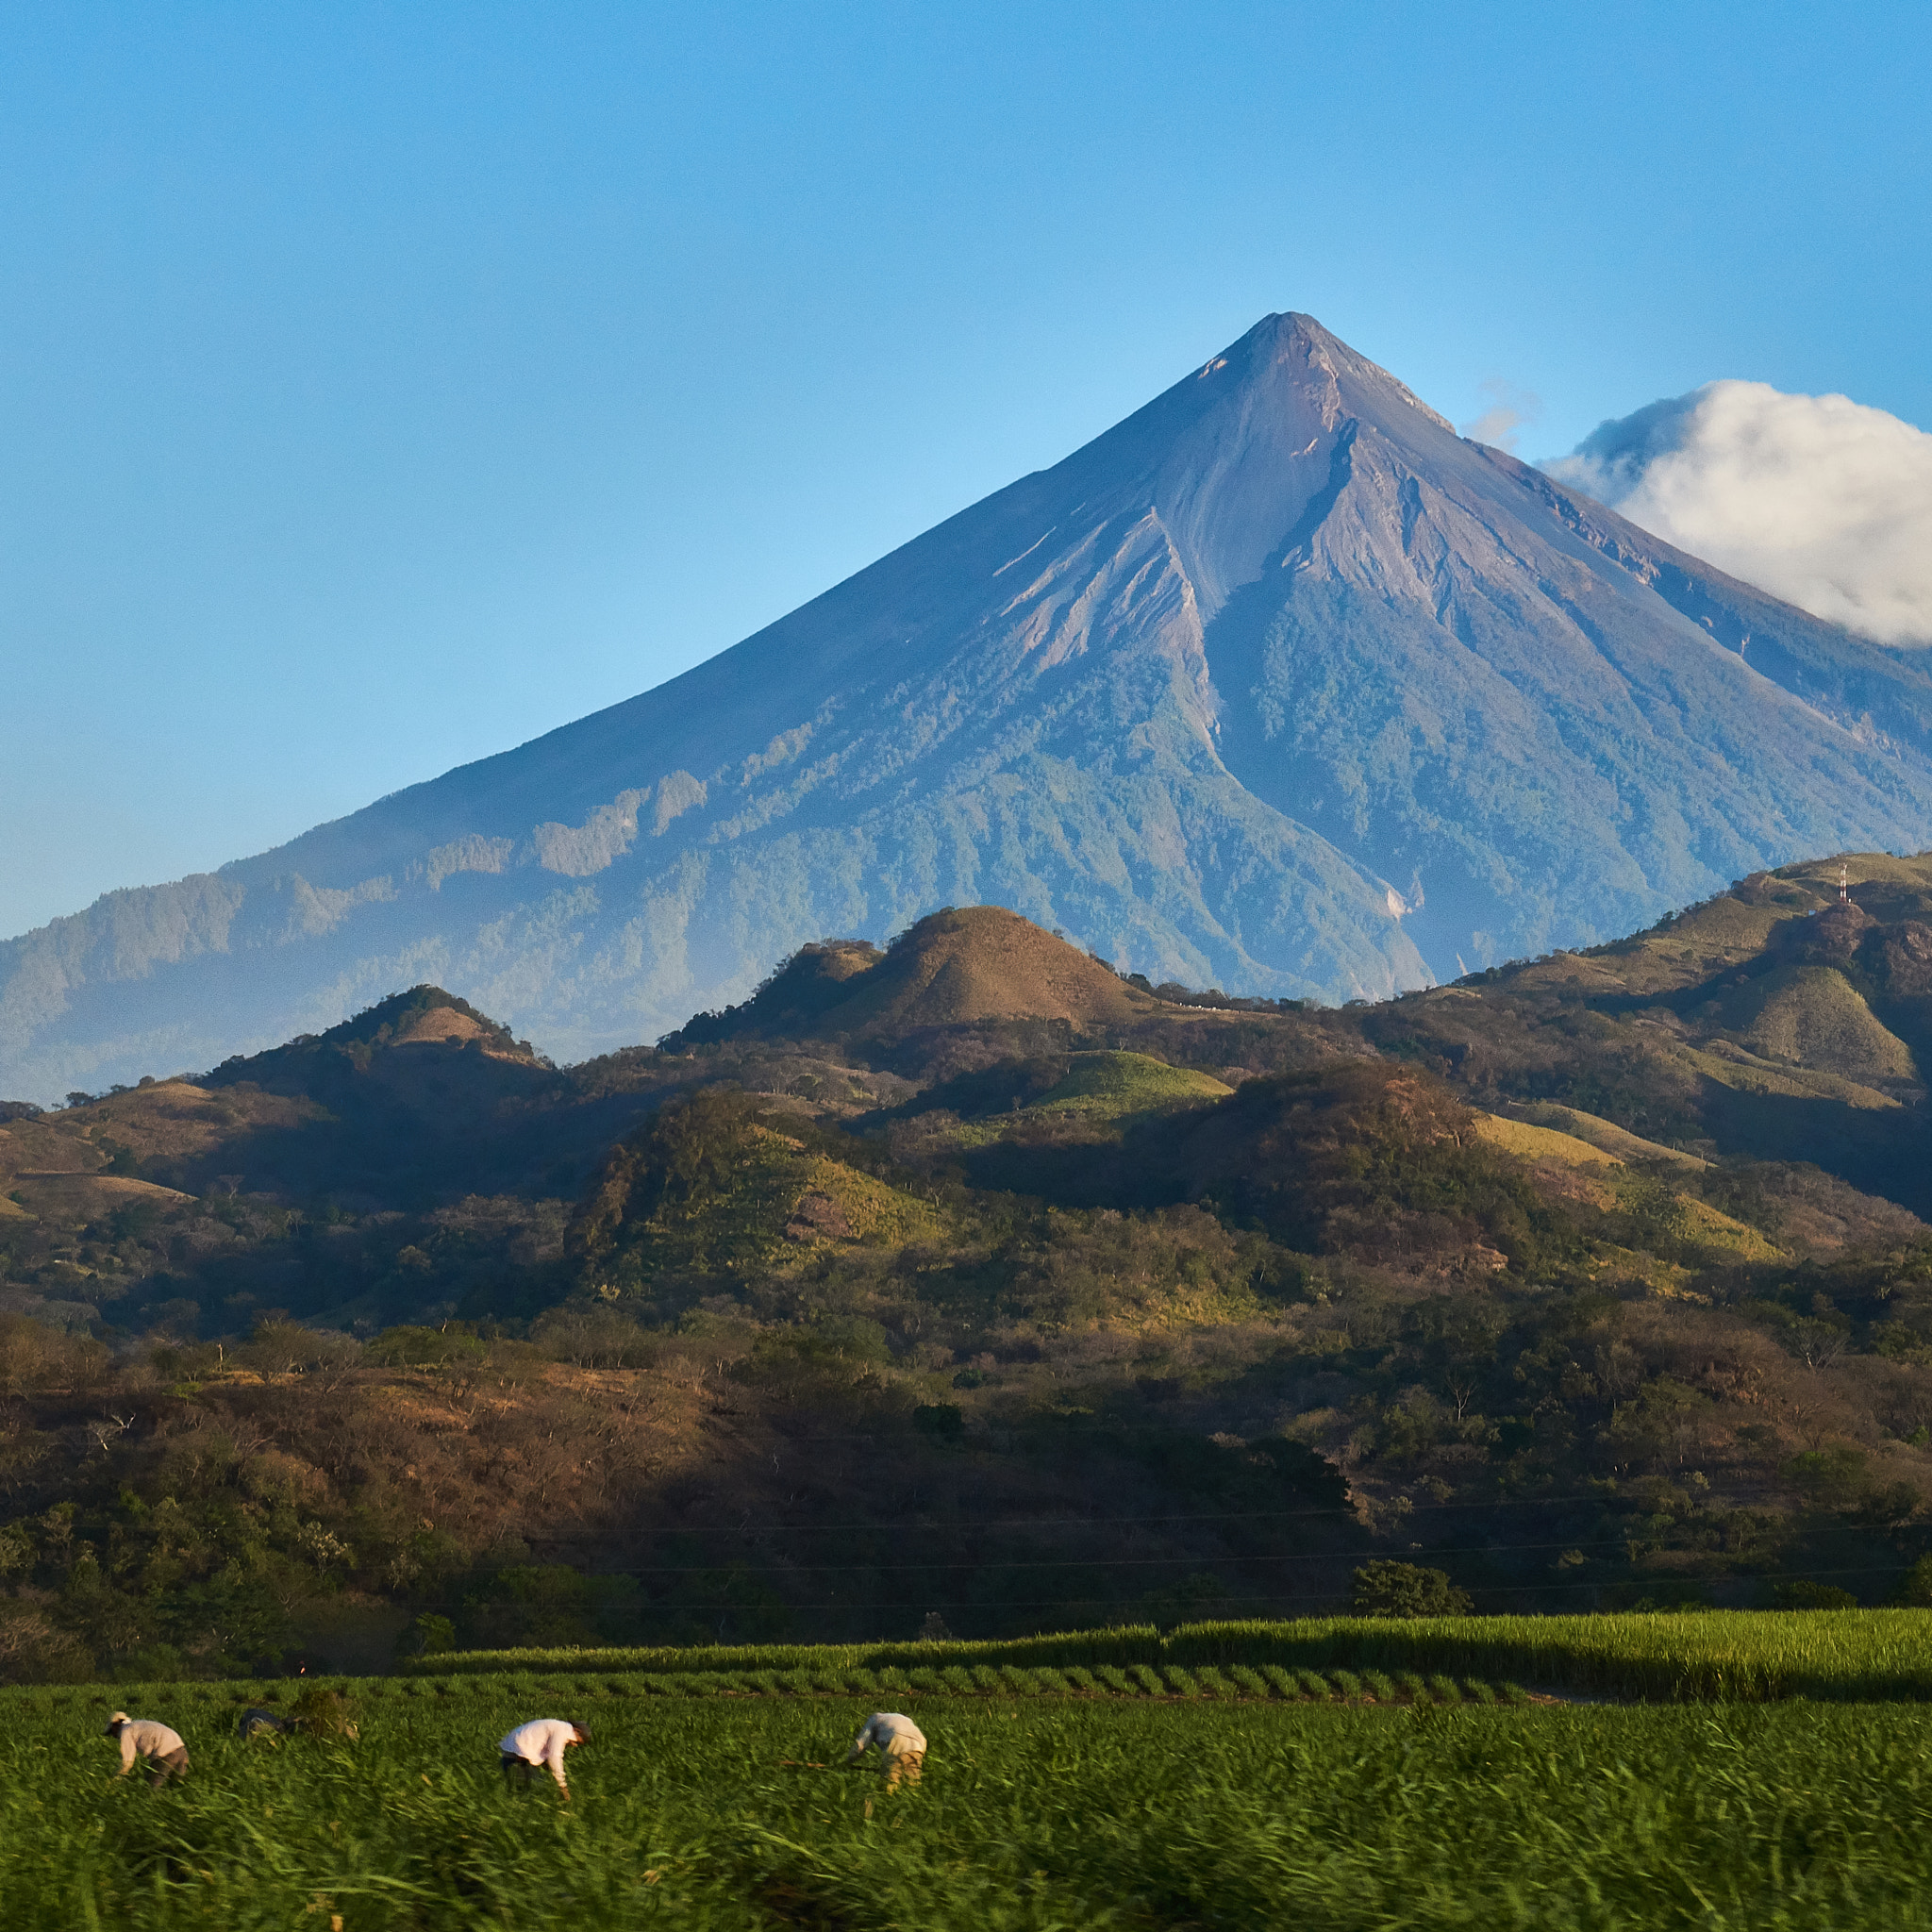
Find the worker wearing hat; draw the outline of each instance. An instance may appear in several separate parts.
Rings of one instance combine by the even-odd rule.
[[[121,1776],[130,1774],[138,1758],[145,1758],[154,1772],[151,1786],[158,1790],[173,1777],[185,1776],[190,1763],[183,1739],[172,1728],[154,1721],[131,1719],[125,1711],[116,1711],[107,1726],[103,1735],[118,1740],[122,1760]]]

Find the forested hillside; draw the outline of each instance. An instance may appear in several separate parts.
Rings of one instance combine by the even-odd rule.
[[[991,908],[933,914],[884,949],[848,941],[806,948],[742,1007],[696,1018],[661,1044],[556,1069],[458,999],[419,987],[325,1034],[182,1080],[8,1110],[0,1140],[0,1672],[22,1676],[382,1661],[397,1645],[912,1634],[932,1620],[963,1634],[1335,1606],[1369,1555],[1441,1567],[1486,1610],[1932,1597],[1932,1207],[1921,1070],[1932,1046],[1932,862],[1866,856],[1786,869],[1591,954],[1557,955],[1378,1006],[1321,1008],[1146,984]]]

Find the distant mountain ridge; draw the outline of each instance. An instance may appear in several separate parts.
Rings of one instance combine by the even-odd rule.
[[[173,885],[122,892],[0,947],[0,1091],[36,1097],[215,1060],[335,1023],[397,986],[435,980],[565,1059],[655,1037],[699,1009],[741,1000],[779,958],[832,931],[880,941],[941,904],[1000,903],[1147,976],[1272,996],[1379,997],[1513,957],[1605,939],[1807,851],[1932,843],[1932,680],[1920,658],[1864,641],[1727,578],[1495,450],[1477,445],[1306,315],[1274,315],[1093,443],[960,513],[741,644],[652,692],[389,798],[268,853]]]

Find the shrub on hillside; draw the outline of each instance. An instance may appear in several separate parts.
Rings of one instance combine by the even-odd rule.
[[[585,1369],[605,1370],[654,1367],[662,1352],[661,1343],[627,1316],[601,1303],[573,1301],[546,1312],[531,1326],[530,1342],[553,1358]]]
[[[234,1351],[234,1360],[267,1374],[297,1374],[316,1370],[343,1370],[355,1365],[362,1356],[362,1349],[353,1337],[340,1331],[311,1328],[291,1320],[264,1320],[258,1322],[249,1341]]]
[[[22,1597],[0,1597],[0,1684],[27,1684],[84,1682],[93,1674],[93,1658],[79,1639],[54,1624],[36,1600],[37,1592]]]
[[[1771,1592],[1774,1608],[1803,1610],[1857,1608],[1859,1602],[1854,1593],[1837,1586],[1801,1579],[1776,1584]]]
[[[965,1430],[963,1414],[958,1406],[951,1404],[917,1405],[912,1413],[913,1425],[920,1433],[941,1442],[958,1442],[963,1441]]]
[[[416,1617],[406,1629],[398,1642],[397,1650],[400,1657],[427,1657],[450,1652],[456,1648],[456,1629],[452,1619],[431,1612],[425,1612]]]
[[[1394,1560],[1375,1559],[1354,1572],[1352,1607],[1357,1615],[1383,1618],[1469,1615],[1473,1608],[1472,1599],[1442,1571]]]
[[[1932,1607],[1932,1554],[1919,1557],[1903,1574],[1894,1589],[1892,1602],[1902,1606]]]
[[[386,1329],[366,1345],[365,1358],[374,1365],[391,1367],[437,1367],[458,1361],[482,1361],[489,1354],[488,1344],[462,1325],[446,1324],[440,1326],[406,1325]]]

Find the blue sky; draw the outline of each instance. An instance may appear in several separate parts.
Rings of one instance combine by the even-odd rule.
[[[1932,8],[1916,8],[1433,6],[357,6],[15,7],[0,24],[0,935],[79,908],[103,891],[210,867],[659,682],[767,622],[957,508],[1095,435],[1274,308],[1306,308],[1461,424],[1520,391],[1541,399],[1520,453],[1566,451],[1603,419],[1724,375],[1851,396],[1932,428]]]

